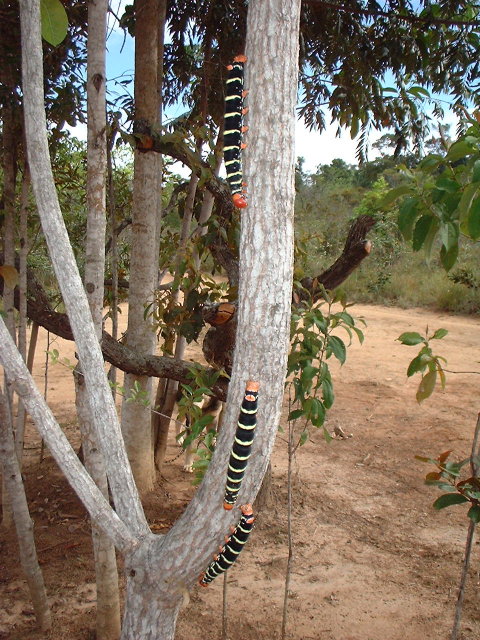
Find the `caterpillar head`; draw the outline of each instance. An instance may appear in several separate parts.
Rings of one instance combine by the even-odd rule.
[[[251,524],[254,520],[253,512],[253,508],[251,504],[245,504],[240,507],[240,508],[242,515],[246,516],[247,518],[247,522]]]
[[[246,208],[247,206],[247,202],[245,199],[244,195],[240,193],[234,193],[232,197],[234,206],[241,209],[242,208]]]
[[[224,509],[228,511],[232,510],[234,505],[233,503],[229,503],[224,501],[223,506]]]

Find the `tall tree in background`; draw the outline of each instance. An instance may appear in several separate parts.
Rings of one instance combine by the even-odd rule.
[[[158,265],[157,220],[159,209],[161,166],[157,154],[135,151],[132,224],[132,243],[130,263],[128,323],[126,344],[142,356],[150,356],[155,351],[155,335],[151,320],[145,318],[145,309],[152,301],[157,282]],[[158,41],[163,35],[159,34],[160,4],[159,0],[135,0],[135,121],[153,127],[159,125],[160,107],[158,88]],[[152,441],[150,407],[137,402],[128,402],[128,394],[122,406],[122,430],[128,455],[137,485],[141,494],[154,488],[155,471]],[[126,374],[124,384],[127,394],[136,387],[151,397],[151,381],[148,377]]]
[[[85,288],[97,339],[101,340],[103,324],[106,216],[106,148],[107,144],[106,101],[106,56],[107,0],[92,0],[88,5],[87,80],[87,223],[85,249]],[[92,527],[92,538],[95,562],[97,603],[96,612],[96,640],[116,640],[120,633],[120,604],[117,565],[114,545],[94,521]],[[108,498],[108,483],[103,455],[98,444],[87,392],[80,365],[75,371],[76,404],[79,426],[82,438],[82,449],[85,467],[107,500]]]

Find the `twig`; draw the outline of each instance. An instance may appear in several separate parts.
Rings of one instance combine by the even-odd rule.
[[[292,471],[294,451],[294,421],[288,421],[288,458],[287,481],[287,526],[288,548],[288,556],[285,580],[284,602],[283,606],[282,625],[281,640],[285,640],[286,636],[286,629],[288,614],[288,602],[293,556],[292,521]],[[289,414],[291,410],[291,398],[289,398]]]
[[[471,519],[468,528],[465,552],[459,586],[453,626],[450,638],[450,640],[457,640],[460,627],[461,618],[464,598],[472,547],[476,525],[475,521]],[[477,445],[480,432],[480,412],[477,419],[472,445],[470,463],[472,477],[477,477],[478,469],[475,460],[477,449]]]
[[[443,368],[443,371],[450,373],[457,374],[473,374],[480,375],[480,371],[455,371]]]
[[[227,599],[227,573],[224,573],[223,589],[222,618],[222,633],[221,640],[227,640],[228,626],[228,622]]]

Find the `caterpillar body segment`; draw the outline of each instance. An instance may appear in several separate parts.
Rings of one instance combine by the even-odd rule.
[[[233,64],[228,66],[229,73],[226,84],[226,91],[224,125],[224,160],[226,172],[226,178],[231,190],[234,205],[238,208],[245,208],[247,204],[243,187],[243,183],[241,159],[241,135],[246,129],[242,124],[243,115],[249,110],[243,107],[243,100],[247,92],[243,88],[245,55],[239,55],[234,60]]]
[[[255,432],[258,395],[259,384],[254,381],[248,381],[241,407],[234,440],[228,466],[224,502],[223,506],[225,510],[231,510],[235,503],[244,475],[250,455]]]
[[[249,503],[241,507],[242,515],[237,525],[233,530],[230,536],[227,537],[225,544],[221,547],[220,552],[209,565],[205,571],[199,578],[199,585],[206,587],[216,577],[230,568],[237,558],[246,542],[254,524],[253,508]]]

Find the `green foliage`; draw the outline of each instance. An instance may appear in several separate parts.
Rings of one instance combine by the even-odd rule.
[[[181,263],[170,288],[157,290],[155,301],[146,308],[145,315],[152,317],[157,331],[166,341],[173,332],[184,337],[189,342],[196,340],[204,326],[202,315],[202,309],[205,303],[218,301],[225,297],[228,285],[224,282],[218,282],[208,274],[197,270],[192,255]],[[183,299],[178,296],[181,291],[184,295]]]
[[[461,234],[475,241],[480,237],[480,116],[477,111],[473,117],[465,116],[465,133],[452,144],[445,155],[436,153],[428,155],[414,169],[402,168],[405,183],[391,191],[384,199],[384,205],[388,206],[394,201],[401,198],[398,216],[398,226],[404,238],[412,243],[413,251],[423,250],[429,260],[433,250],[439,244],[439,257],[444,270],[449,271],[456,264],[459,252]]]
[[[469,458],[456,462],[449,461],[452,450],[441,453],[436,459],[420,456],[415,456],[418,460],[434,465],[438,470],[434,472],[430,472],[426,475],[425,482],[428,485],[436,486],[443,491],[448,491],[434,501],[433,506],[437,511],[451,506],[465,503],[469,503],[470,507],[467,515],[474,523],[480,523],[480,479],[476,471],[474,475],[463,480],[460,479],[462,470],[469,462],[474,468],[478,468],[479,461],[477,456],[472,460]]]
[[[442,364],[447,362],[442,356],[434,355],[429,341],[444,338],[449,332],[445,329],[441,328],[435,331],[432,335],[428,336],[428,327],[424,336],[416,332],[405,332],[396,339],[403,344],[409,346],[423,345],[416,357],[410,363],[407,370],[407,376],[410,377],[417,373],[421,373],[421,380],[416,393],[417,402],[420,403],[431,395],[435,388],[437,380],[437,375],[440,380],[442,389],[445,388],[446,379],[444,369]]]
[[[292,312],[291,329],[291,350],[288,358],[286,386],[291,395],[292,408],[287,419],[291,421],[302,420],[303,424],[297,447],[307,441],[309,425],[322,429],[327,442],[332,438],[324,425],[327,411],[332,407],[334,400],[334,390],[328,360],[333,357],[342,365],[345,363],[348,345],[335,333],[340,329],[346,333],[350,344],[354,334],[362,343],[364,338],[363,332],[358,327],[358,321],[346,310],[349,306],[341,292],[333,296],[324,291],[324,301],[314,304],[309,300],[295,307]]]
[[[207,469],[215,448],[216,436],[216,428],[209,428],[214,419],[211,415],[202,415],[202,404],[206,396],[212,396],[212,389],[221,376],[226,376],[225,371],[218,371],[206,370],[201,366],[193,364],[189,367],[190,384],[180,384],[182,395],[177,404],[178,408],[177,420],[188,424],[188,428],[178,434],[177,439],[182,439],[182,447],[185,448],[196,441],[197,445],[193,467],[195,473],[194,484],[200,484]]]
[[[60,0],[40,0],[41,22],[41,27],[42,37],[53,46],[59,45],[66,38],[68,27],[68,18],[64,7]]]

